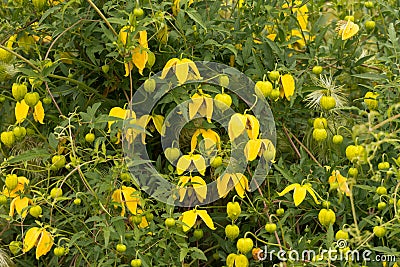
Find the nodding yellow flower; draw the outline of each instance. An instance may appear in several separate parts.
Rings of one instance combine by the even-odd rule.
[[[172,58],[167,62],[162,71],[161,77],[159,78],[164,79],[168,73],[171,69],[175,72],[175,76],[177,77],[179,84],[183,84],[184,83],[188,80],[199,80],[202,78],[195,63],[193,61],[186,58],[180,59],[176,58]]]
[[[295,82],[293,76],[289,74],[285,74],[280,77],[281,88],[280,86],[280,96],[282,99],[284,95],[288,101],[289,99],[290,101],[291,96],[294,95],[295,87]]]
[[[27,210],[26,208],[30,205],[28,204],[32,204],[32,200],[30,198],[26,197],[20,198],[22,197],[18,196],[11,201],[10,205],[10,209],[9,216],[12,217],[14,216],[15,210],[23,218],[25,218],[27,214]]]
[[[320,203],[317,198],[315,191],[313,189],[311,184],[309,183],[302,185],[301,185],[297,183],[287,186],[281,193],[278,193],[279,196],[282,196],[288,193],[289,191],[294,190],[293,197],[295,205],[296,206],[300,205],[303,201],[305,199],[307,191],[311,196],[312,196],[316,204],[320,204]]]
[[[149,226],[149,222],[147,221],[146,216],[141,216],[142,220],[140,224],[138,224],[138,227],[141,228],[145,228]],[[138,209],[137,212],[138,215],[142,214],[144,212],[140,209]]]
[[[347,21],[343,20],[339,20],[341,21],[338,21],[336,31],[338,32],[339,38],[340,36],[342,40],[346,40],[352,37],[357,34],[359,30],[359,26],[353,22],[349,20]]]
[[[185,155],[179,158],[179,159],[176,166],[177,172],[178,176],[179,175],[183,174],[184,171],[189,170],[189,172],[192,172],[195,168],[201,175],[205,175],[206,167],[205,161],[204,157],[198,154],[188,154],[190,155]]]
[[[144,115],[135,121],[132,121],[131,125],[137,126],[141,129],[135,128],[131,128],[127,129],[126,135],[126,139],[127,139],[129,143],[131,143],[135,140],[138,135],[141,135],[142,140],[141,140],[143,144],[147,144],[145,143],[146,133],[146,126],[152,121],[156,130],[163,136],[165,132],[165,126],[163,129],[164,117],[161,115],[156,115],[152,114],[154,115]]]
[[[134,48],[131,52],[131,60],[125,63],[124,62],[125,72],[125,76],[129,76],[130,71],[132,71],[134,65],[137,67],[140,74],[143,75],[143,71],[145,67],[148,60],[148,48],[147,31],[145,30],[143,31],[139,31],[135,37],[138,41],[138,45],[134,47]],[[119,39],[121,43],[126,47],[129,42],[129,36],[134,30],[134,26],[124,26],[119,33]]]
[[[25,102],[24,100],[20,100],[22,101],[16,103],[15,110],[15,115],[17,124],[18,123],[22,123],[26,118],[29,112],[29,107]],[[39,100],[38,102],[33,109],[33,116],[35,121],[44,124],[43,120],[45,115],[43,106],[41,101]]]
[[[338,191],[346,194],[346,196],[350,196],[351,194],[351,192],[348,186],[347,182],[347,178],[341,175],[339,170],[334,170],[328,180],[329,184],[335,183],[337,182],[339,186],[338,187]]]
[[[184,225],[183,226],[183,231],[186,232],[192,228],[195,224],[198,216],[201,218],[210,229],[215,230],[214,224],[211,218],[208,214],[206,210],[201,210],[193,209],[195,210],[190,210],[182,213],[182,217],[180,218]]]
[[[129,109],[125,109],[118,107],[114,107],[110,110],[109,115],[110,116],[119,118],[123,120],[126,119],[131,118],[131,122],[135,122],[136,118],[136,115],[134,111],[130,111]],[[110,133],[112,124],[116,122],[117,121],[108,121],[108,133]],[[120,142],[120,138],[121,134],[119,130],[117,136],[118,138],[116,144],[119,144]]]
[[[6,188],[4,189],[2,194],[8,197],[13,198],[17,197],[19,194],[23,193],[25,188],[25,184],[27,185],[29,184],[29,180],[26,177],[20,176],[17,178],[18,182],[17,186],[12,190],[10,191]]]
[[[275,157],[276,150],[275,147],[269,139],[256,139],[254,140],[249,140],[246,145],[244,151],[247,161],[251,161],[255,160],[257,156],[262,156],[268,161],[273,161]]]
[[[232,141],[238,137],[245,131],[246,131],[249,138],[250,139],[255,139],[258,137],[259,133],[259,122],[255,116],[248,114],[244,114],[235,113],[231,118],[228,125],[228,133],[231,141]]]
[[[54,243],[54,240],[52,235],[45,229],[44,228],[32,227],[26,233],[23,244],[23,252],[25,253],[29,251],[34,247],[36,246],[36,259],[39,259],[42,255],[46,255],[51,249]]]
[[[203,93],[201,89],[200,88],[199,93],[195,93],[191,98],[192,102],[190,103],[189,104],[189,118],[191,119],[198,113],[202,116],[206,117],[208,122],[211,123],[212,116],[213,110],[213,99],[210,95],[206,94]]]
[[[221,177],[220,177],[216,180],[218,193],[220,197],[226,197],[230,190],[228,190],[228,187],[231,181],[233,183],[236,191],[238,195],[243,199],[245,191],[250,191],[249,188],[248,181],[247,177],[243,174],[239,173],[235,173],[229,174],[230,173],[226,173]]]
[[[193,135],[191,141],[191,152],[193,153],[197,146],[198,142],[198,137],[201,135],[204,141],[204,148],[206,152],[206,153],[210,154],[213,150],[217,148],[219,150],[221,149],[220,138],[220,136],[214,131],[210,129],[197,129]]]
[[[120,189],[115,190],[113,194],[112,195],[112,200],[115,202],[120,203],[122,208],[121,215],[121,216],[125,216],[126,210],[125,205],[131,213],[136,215],[137,213],[137,208],[138,204],[140,204],[139,192],[133,188],[132,187],[122,186],[122,188]],[[114,208],[117,208],[117,205],[114,205]]]
[[[207,185],[206,183],[201,177],[197,176],[181,176],[178,185],[180,200],[181,203],[184,199],[186,195],[191,196],[193,192],[194,191],[198,200],[202,202],[206,199],[207,193]],[[184,188],[189,185],[190,183],[191,187],[190,187]]]

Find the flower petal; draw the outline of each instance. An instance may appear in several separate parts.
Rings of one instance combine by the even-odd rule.
[[[260,128],[258,119],[255,116],[248,114],[245,115],[246,119],[246,128],[249,139],[255,139],[258,137],[259,133],[259,128]]]
[[[297,206],[302,203],[305,198],[307,190],[306,189],[304,186],[298,185],[300,186],[295,187],[293,197],[295,206]]]
[[[191,153],[193,153],[196,148],[198,139],[198,136],[203,134],[204,130],[205,129],[197,129],[192,136],[191,141]]]
[[[31,250],[35,245],[41,233],[41,230],[37,227],[32,227],[26,232],[25,237],[23,241],[23,250],[21,250],[25,253]]]
[[[257,140],[249,140],[246,145],[244,151],[245,156],[247,160],[247,161],[251,161],[255,160],[261,148],[262,142],[260,139],[255,139]]]
[[[217,190],[220,197],[227,197],[225,196],[229,193],[230,189],[228,189],[228,186],[230,179],[231,174],[225,173],[221,178],[221,176],[216,180],[217,184]]]
[[[54,243],[52,235],[47,231],[45,229],[41,229],[41,235],[37,245],[36,252],[36,259],[39,259],[42,255],[46,255],[51,249]]]
[[[125,204],[130,212],[133,214],[137,214],[137,206],[139,202],[138,193],[134,188],[130,187],[122,186],[122,194],[124,198],[125,202]]]
[[[248,180],[245,175],[238,173],[234,174],[232,174],[231,177],[235,185],[235,189],[238,195],[242,198],[244,198],[244,196],[245,190],[249,191]]]
[[[39,101],[34,108],[34,112],[33,114],[35,121],[40,122],[38,123],[44,124],[43,120],[45,115],[43,106],[41,101],[39,99]]]
[[[204,101],[204,98],[198,94],[196,92],[191,98],[191,103],[188,104],[189,112],[189,119],[192,119],[197,113],[202,105]]]
[[[178,83],[181,84],[185,83],[187,80],[189,71],[189,67],[188,63],[182,63],[182,61],[180,61],[176,64],[175,69],[175,74],[178,80]]]
[[[192,162],[190,155],[185,155],[181,157],[180,157],[178,161],[176,166],[177,174],[180,175],[189,168],[189,167]]]
[[[202,219],[205,223],[210,229],[214,230],[216,229],[213,222],[211,218],[208,214],[206,210],[197,210],[197,213]]]
[[[182,221],[184,225],[183,226],[183,231],[186,232],[192,227],[193,227],[196,221],[197,217],[197,215],[196,210],[188,210],[190,211],[183,212],[182,215]]]
[[[164,79],[169,71],[171,67],[175,66],[179,61],[179,59],[175,58],[173,58],[169,60],[164,67],[162,71],[162,73],[160,79]]]
[[[288,186],[280,193],[277,194],[280,196],[282,196],[286,194],[290,191],[294,189],[299,186],[301,186],[297,183],[293,183],[295,184],[292,184]]]
[[[295,82],[293,76],[289,74],[284,74],[286,75],[281,76],[281,83],[284,91],[285,97],[288,99],[286,100],[290,100],[290,97],[294,94],[295,86]]]
[[[159,134],[160,132],[160,135],[164,136],[165,132],[165,127],[163,130],[164,116],[160,115],[152,115],[152,119],[155,127],[158,132]]]
[[[198,154],[194,155],[192,155],[192,160],[197,170],[201,175],[205,175],[206,168],[207,168],[204,157]]]
[[[16,122],[18,123],[22,123],[28,115],[29,107],[25,102],[24,100],[21,100],[21,102],[17,102],[15,108],[15,112]]]
[[[314,190],[310,184],[307,184],[302,187],[305,187],[307,191],[313,198],[316,204],[320,204],[320,202],[319,202]]]
[[[243,133],[246,128],[246,123],[247,119],[246,116],[242,115],[243,114],[235,113],[231,118],[228,125],[228,133],[231,141],[232,141]]]
[[[190,176],[181,176],[178,183],[178,187],[181,187],[178,189],[178,193],[180,197],[180,200],[178,201],[182,202],[183,201],[186,194],[187,188],[186,189],[187,184],[190,180]]]
[[[191,178],[192,185],[199,201],[202,202],[206,199],[207,193],[207,185],[205,181],[200,177],[199,176],[195,176]]]

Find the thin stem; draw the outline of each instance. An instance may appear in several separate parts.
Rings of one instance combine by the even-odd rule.
[[[29,60],[15,52],[7,47],[0,44],[0,48],[1,48],[12,54],[20,59],[30,66],[34,69],[38,71],[39,71],[39,68],[29,61]]]
[[[113,33],[116,36],[118,36],[118,34],[114,29],[107,19],[101,11],[91,0],[87,0],[87,1],[93,8],[103,20]]]

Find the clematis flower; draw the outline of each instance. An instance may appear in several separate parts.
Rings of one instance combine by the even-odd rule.
[[[211,152],[214,148],[215,147],[219,149],[221,149],[220,140],[220,136],[214,131],[210,129],[197,129],[193,135],[191,141],[191,152],[193,153],[196,148],[197,144],[198,138],[200,135],[203,139],[206,152]]]
[[[138,192],[133,188],[132,187],[122,186],[122,188],[120,189],[115,190],[113,194],[112,195],[112,200],[115,202],[120,203],[122,208],[121,215],[121,216],[125,216],[126,210],[125,205],[132,214],[137,214],[137,207],[140,202],[140,200],[138,196]],[[114,205],[114,208],[117,208],[117,205]]]
[[[145,228],[149,226],[149,222],[147,221],[146,216],[143,216],[141,217],[142,219],[141,223],[137,226],[140,228]],[[144,212],[140,209],[138,209],[137,212],[138,215],[143,213]]]
[[[23,252],[25,253],[29,251],[34,247],[36,246],[36,259],[38,259],[42,256],[47,254],[51,249],[54,243],[54,240],[52,235],[45,229],[44,228],[32,227],[26,233],[23,244]]]
[[[211,218],[208,214],[206,210],[201,210],[193,209],[195,210],[190,210],[182,213],[181,221],[185,224],[183,226],[183,231],[186,232],[192,228],[195,224],[198,216],[201,218],[210,229],[215,230],[214,224]]]
[[[357,34],[359,30],[359,26],[353,22],[349,20],[347,21],[343,20],[339,20],[341,21],[338,21],[336,30],[339,36],[342,40],[346,40],[352,37]]]
[[[191,119],[198,113],[202,116],[206,117],[208,122],[211,123],[212,116],[213,110],[213,99],[210,95],[206,94],[203,93],[201,89],[200,88],[199,93],[195,93],[191,98],[192,102],[190,103],[189,104],[189,118]]]
[[[123,119],[131,118],[131,120],[133,123],[136,119],[136,115],[134,111],[130,111],[129,109],[123,109],[119,107],[114,107],[110,110],[109,115],[109,116],[118,118]],[[116,122],[117,121],[108,121],[108,133],[110,133],[112,124]],[[117,144],[121,143],[120,142],[120,138],[121,134],[119,130],[117,136],[118,139],[116,143]]]
[[[250,139],[255,139],[258,137],[259,133],[259,122],[255,116],[248,114],[244,114],[235,113],[231,118],[228,125],[228,133],[231,141],[232,141],[239,136],[245,131],[246,131],[249,138]]]
[[[139,31],[139,36],[138,43],[139,41],[139,46],[135,47],[133,51],[132,52],[132,61],[134,65],[138,68],[140,74],[143,75],[143,71],[145,67],[148,60],[148,54],[147,49],[148,51],[147,31]],[[129,72],[128,75],[126,73],[125,76],[129,76]]]
[[[296,18],[302,30],[306,30],[307,29],[308,19],[308,8],[306,4],[302,5],[302,1],[300,0],[296,0],[291,2],[291,12],[294,14],[296,14]],[[284,4],[283,4],[282,8],[289,8],[288,4],[286,3]]]
[[[190,172],[196,169],[201,175],[205,175],[206,167],[205,161],[204,157],[198,154],[192,154],[190,153],[189,155],[185,155],[179,158],[179,159],[176,166],[178,176],[179,175],[181,175],[184,171],[189,170]]]
[[[334,170],[328,180],[329,184],[335,183],[337,182],[339,186],[337,190],[343,194],[345,193],[347,197],[351,195],[351,192],[348,186],[347,182],[347,178],[341,175],[339,170]]]
[[[180,200],[181,203],[184,199],[186,195],[191,196],[192,192],[194,191],[198,200],[202,202],[206,199],[207,193],[207,185],[206,183],[201,177],[197,176],[181,176],[178,185]],[[187,187],[190,183],[191,187]]]
[[[138,135],[141,135],[143,145],[144,144],[145,144],[146,133],[145,129],[148,124],[152,121],[156,129],[163,137],[165,132],[165,128],[163,128],[164,118],[162,115],[156,115],[152,114],[154,115],[144,115],[138,119],[134,122],[131,123],[138,126],[142,129],[133,128],[127,129],[126,137],[129,143],[131,143],[135,140]]]
[[[27,197],[20,198],[22,197],[18,196],[11,201],[10,205],[10,209],[9,216],[12,217],[14,216],[15,210],[23,218],[25,218],[27,214],[27,209],[24,208],[28,207],[30,203],[31,204],[33,203],[31,199]]]
[[[289,191],[294,190],[293,198],[294,200],[295,206],[297,206],[301,204],[305,198],[307,192],[312,196],[316,204],[321,204],[318,200],[314,190],[313,191],[312,186],[309,182],[303,185],[296,183],[288,186],[280,193],[277,195],[282,196],[288,193]]]
[[[29,107],[25,102],[24,100],[20,100],[22,101],[16,103],[15,110],[15,115],[17,124],[18,123],[22,123],[26,118],[29,112]],[[33,116],[35,121],[44,124],[43,120],[45,115],[43,106],[41,101],[39,100],[38,102],[33,109]]]
[[[285,74],[280,77],[281,88],[280,86],[280,96],[282,99],[284,95],[288,101],[290,98],[294,93],[295,89],[295,82],[293,76],[289,74]]]
[[[172,58],[167,62],[162,71],[162,73],[160,78],[163,80],[171,69],[174,71],[180,85],[184,83],[188,80],[200,80],[201,78],[200,74],[196,65],[193,61],[186,58],[180,59],[176,58]]]
[[[235,189],[238,195],[243,199],[245,191],[250,191],[249,188],[248,181],[247,177],[243,174],[239,173],[229,174],[230,173],[226,173],[221,177],[220,177],[216,180],[218,193],[220,197],[225,197],[229,193],[228,186],[231,181],[233,182]]]
[[[10,191],[6,188],[3,191],[3,195],[8,196],[6,197],[14,198],[18,196],[19,194],[23,193],[25,188],[25,184],[29,184],[29,180],[26,177],[20,176],[16,179],[18,179],[18,183],[16,187],[14,189]]]
[[[263,156],[267,161],[271,161],[274,160],[276,151],[274,146],[271,141],[272,140],[266,139],[256,139],[252,140],[249,140],[246,145],[244,151],[247,161],[253,161],[258,156]]]

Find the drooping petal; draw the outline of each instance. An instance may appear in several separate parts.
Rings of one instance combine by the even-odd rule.
[[[221,176],[216,180],[217,184],[217,188],[218,194],[220,197],[226,197],[230,190],[228,190],[228,186],[230,179],[230,174],[226,173],[221,177]]]
[[[18,123],[22,123],[28,115],[29,107],[25,102],[24,100],[21,100],[21,102],[17,102],[15,108],[15,112],[16,122]]]
[[[200,174],[205,175],[206,168],[207,168],[204,157],[198,154],[194,155],[192,155],[192,160],[197,170]]]
[[[26,232],[25,237],[23,241],[23,250],[21,250],[25,253],[31,250],[35,245],[41,233],[41,230],[37,227],[32,227]]]
[[[132,187],[122,186],[122,194],[124,198],[125,202],[125,204],[130,212],[133,214],[137,214],[137,208],[139,201],[138,195],[137,191],[133,188]]]
[[[246,123],[246,129],[249,139],[254,139],[258,138],[259,132],[259,128],[260,128],[258,119],[254,116],[249,114],[246,114],[245,116],[247,120]]]
[[[280,193],[277,194],[280,196],[282,196],[286,194],[292,190],[293,190],[297,187],[301,185],[297,183],[293,183],[295,184],[292,184],[288,186]]]
[[[178,183],[179,190],[178,191],[180,198],[179,202],[180,201],[181,202],[183,201],[186,194],[187,189],[186,186],[187,184],[190,180],[190,176],[181,176]]]
[[[181,61],[181,63],[187,63],[191,70],[194,72],[195,76],[194,78],[197,80],[202,78],[201,77],[201,76],[196,65],[193,61],[186,58],[183,58]]]
[[[352,37],[357,34],[359,30],[359,26],[351,21],[350,20],[344,25],[344,29],[343,27],[342,30],[341,34],[342,40],[346,40]]]
[[[204,96],[204,102],[205,114],[202,113],[204,112],[199,113],[203,116],[205,115],[207,119],[207,120],[210,124],[211,122],[213,111],[213,98],[212,98],[208,96]]]
[[[248,180],[244,174],[236,173],[237,174],[232,174],[231,177],[235,185],[235,189],[238,195],[242,198],[244,198],[244,194],[246,190],[249,191],[249,189]]]
[[[198,136],[203,134],[204,130],[205,129],[197,129],[192,136],[191,141],[191,152],[194,152],[195,148],[196,150]]]
[[[176,65],[179,61],[179,59],[175,58],[173,58],[169,60],[164,67],[162,71],[162,73],[160,79],[164,79],[171,68],[172,67]]]
[[[208,214],[206,210],[197,210],[197,213],[205,223],[210,229],[214,230],[216,229],[213,222],[211,218]]]
[[[176,166],[177,174],[180,175],[185,171],[188,169],[192,162],[190,155],[185,155],[181,157],[180,157],[178,161]]]
[[[52,235],[47,231],[45,229],[41,229],[41,235],[37,245],[36,252],[36,259],[39,259],[42,255],[46,255],[51,249],[54,243]]]
[[[176,64],[175,69],[175,74],[178,80],[178,82],[180,85],[186,82],[188,77],[189,71],[189,67],[188,63],[182,63],[182,61],[180,61]]]
[[[295,86],[295,82],[293,76],[289,74],[283,74],[285,75],[281,76],[281,81],[282,87],[284,91],[285,97],[288,99],[286,100],[290,100],[290,97],[294,94]]]
[[[231,118],[228,125],[228,133],[231,141],[232,141],[243,133],[246,128],[246,124],[247,120],[246,116],[242,115],[243,114],[235,113]]]
[[[156,129],[160,134],[160,135],[164,136],[165,132],[165,127],[163,130],[164,116],[160,115],[152,115],[152,119],[155,127]]]
[[[121,204],[122,211],[121,212],[121,216],[124,216],[126,212],[125,204],[122,202],[124,201],[122,195],[122,190],[120,189],[118,189],[114,191],[112,195],[112,199],[113,201]],[[117,208],[117,205],[114,205],[114,208]]]
[[[142,220],[140,224],[137,226],[140,228],[145,228],[149,226],[149,222],[147,221],[146,216],[141,216]],[[140,209],[138,209],[137,212],[137,214],[141,214],[144,212]]]
[[[207,193],[207,185],[205,181],[200,177],[199,176],[195,176],[191,178],[191,180],[194,190],[199,201],[202,202],[206,199]]]
[[[132,52],[132,60],[133,64],[137,67],[140,74],[143,75],[143,71],[145,67],[148,60],[148,55],[147,51],[143,48],[139,47],[136,47]],[[128,74],[129,76],[129,73]]]
[[[304,186],[298,185],[300,186],[295,187],[293,197],[295,205],[296,206],[297,206],[302,203],[305,198],[307,190],[306,189]]]
[[[196,93],[191,97],[191,103],[188,104],[189,112],[189,119],[191,119],[196,115],[203,103],[204,102],[204,98],[200,95]]]
[[[197,215],[196,210],[190,210],[182,213],[182,221],[184,225],[183,226],[183,231],[186,232],[192,227],[193,227],[196,221],[197,217]]]
[[[320,204],[320,202],[319,202],[314,190],[311,185],[312,184],[306,184],[302,187],[306,188],[307,192],[312,196],[316,204]]]
[[[43,106],[41,101],[39,100],[35,107],[34,106],[34,111],[33,115],[35,120],[36,121],[42,124],[44,124],[43,120],[45,115]]]
[[[251,161],[255,160],[261,148],[262,142],[260,139],[257,139],[253,140],[249,140],[246,145],[244,151],[245,156],[247,160],[247,161]]]
[[[14,215],[14,208],[17,213],[21,215],[22,218],[25,218],[27,214],[27,209],[24,209],[31,203],[31,199],[30,199],[27,197],[20,198],[19,196],[18,196],[13,199],[11,204],[10,205],[10,211],[9,215],[12,216]]]
[[[121,119],[125,119],[126,114],[126,110],[119,107],[114,107],[110,110],[109,115],[109,116],[114,117],[120,118]],[[111,131],[111,125],[116,121],[108,121],[108,133],[112,132]]]
[[[125,75],[123,76],[128,77],[130,72],[132,71],[133,67],[133,65],[131,61],[130,61],[126,63],[124,63],[125,73]]]

